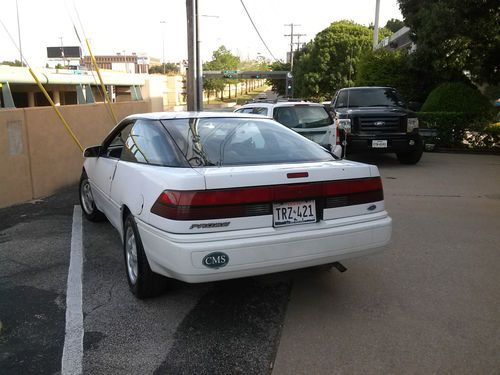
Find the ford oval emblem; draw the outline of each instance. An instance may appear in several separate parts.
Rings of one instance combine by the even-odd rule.
[[[385,124],[385,122],[383,121],[378,121],[373,124],[376,126],[384,126]]]
[[[372,211],[376,209],[376,205],[370,205],[367,209],[367,210]]]
[[[212,252],[214,253],[210,253],[203,258],[202,263],[205,267],[216,269],[221,268],[227,265],[229,261],[229,256],[226,254],[222,252]]]

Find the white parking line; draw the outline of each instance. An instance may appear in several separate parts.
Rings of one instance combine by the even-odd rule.
[[[75,374],[82,374],[83,344],[83,338],[84,334],[83,325],[82,298],[82,273],[83,255],[82,232],[82,212],[80,206],[75,205],[73,214],[70,262],[68,275],[66,301],[66,319],[65,338],[62,358],[61,371],[62,375]]]

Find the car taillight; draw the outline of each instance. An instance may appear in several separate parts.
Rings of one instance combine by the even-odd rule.
[[[151,208],[151,213],[173,220],[202,220],[251,216],[270,215],[272,211],[272,203],[277,202],[313,199],[319,202],[326,208],[332,208],[379,201],[383,199],[382,183],[380,177],[367,178],[297,184],[277,185],[253,187],[192,191],[185,191],[169,190],[162,192]]]
[[[340,130],[338,124],[336,127],[336,145],[341,145],[340,134]]]

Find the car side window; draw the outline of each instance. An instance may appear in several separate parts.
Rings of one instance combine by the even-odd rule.
[[[252,113],[253,109],[254,108],[243,108],[236,111],[239,113]]]
[[[254,107],[252,112],[250,112],[254,114],[267,115],[267,108],[265,107]]]
[[[125,141],[129,134],[132,127],[133,123],[129,123],[117,133],[115,137],[111,141],[106,148],[104,152],[104,157],[119,159],[122,153],[123,148],[125,143]]]
[[[122,154],[121,155],[121,160],[126,161],[147,164],[166,166],[180,166],[179,158],[172,140],[159,121],[137,120],[134,124],[125,140]]]
[[[274,113],[274,119],[278,122],[290,128],[296,127],[298,124],[298,120],[296,117],[294,109],[290,107],[278,107],[280,108],[275,108]]]

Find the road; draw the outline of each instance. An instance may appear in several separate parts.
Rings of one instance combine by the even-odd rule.
[[[387,207],[394,221],[393,240],[386,250],[375,255],[345,261],[348,272],[341,274],[333,270],[308,269],[266,276],[214,283],[192,285],[174,282],[164,296],[146,301],[138,301],[128,292],[120,239],[109,223],[83,223],[83,325],[84,331],[83,370],[84,374],[146,373],[227,374],[260,373],[289,374],[376,373],[496,373],[500,368],[500,230],[500,156],[425,153],[417,166],[401,166],[392,155],[364,156],[355,159],[379,165],[383,179]],[[77,203],[75,187],[43,200],[0,210],[0,366],[2,374],[50,374],[59,372],[65,336],[66,289],[70,254],[73,207]]]

